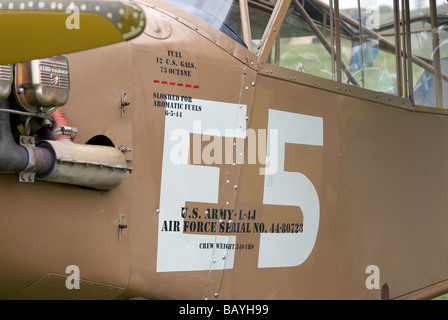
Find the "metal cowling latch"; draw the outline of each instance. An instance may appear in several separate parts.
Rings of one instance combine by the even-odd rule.
[[[121,95],[120,105],[121,111],[121,117],[123,117],[125,112],[125,108],[129,106],[130,104],[130,102],[126,100],[127,98],[127,94],[124,90]]]
[[[126,220],[126,216],[125,214],[121,214],[120,216],[119,225],[118,223],[119,240],[121,240],[122,234],[123,229],[126,229],[128,226],[123,222]]]

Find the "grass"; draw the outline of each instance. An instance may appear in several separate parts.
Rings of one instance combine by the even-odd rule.
[[[342,60],[347,67],[351,69],[352,74],[359,84],[362,86],[364,72],[364,87],[372,90],[386,92],[393,87],[396,91],[395,56],[368,46],[364,47],[363,54],[365,68],[362,72],[359,68],[360,64],[353,63],[352,56],[360,58],[359,54],[354,53],[349,42],[345,41],[342,45]],[[300,63],[302,65],[306,73],[329,79],[333,77],[332,73],[331,56],[321,43],[314,43],[299,45],[291,45],[286,43],[281,46],[281,53],[280,66],[295,70]],[[343,82],[347,82],[347,77],[343,72]],[[354,50],[360,50],[358,45]]]
[[[442,295],[438,297],[431,299],[432,300],[448,300],[448,294],[443,294],[445,295]]]

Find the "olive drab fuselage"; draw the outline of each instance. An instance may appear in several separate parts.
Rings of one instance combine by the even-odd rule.
[[[395,55],[388,39],[379,40],[362,55],[355,45],[347,50],[343,41],[361,30],[363,45],[385,30],[354,28],[357,18],[335,13],[337,2],[281,0],[275,1],[234,1],[228,17],[235,16],[226,28],[241,27],[234,33],[214,25],[195,10],[177,5],[176,1],[142,0],[130,2],[140,7],[147,20],[142,34],[132,40],[66,55],[70,74],[69,98],[61,109],[68,124],[61,131],[67,141],[38,140],[26,150],[45,148],[55,159],[51,175],[37,174],[33,183],[20,182],[16,173],[1,173],[0,185],[3,201],[0,229],[0,297],[18,299],[90,299],[138,298],[161,299],[360,299],[400,298],[427,287],[422,296],[433,296],[447,276],[447,223],[446,134],[446,70],[407,51],[405,42],[393,62],[407,76],[385,88],[384,76],[372,88],[371,68],[354,68],[356,61],[377,64],[375,48]],[[412,62],[435,76],[433,107],[415,102],[419,97],[409,73]],[[314,45],[318,40],[333,67],[312,69],[325,59],[315,53],[296,51],[296,45]],[[26,136],[17,118],[11,118],[12,131]],[[292,35],[294,25],[309,28],[301,38]],[[265,17],[262,29],[255,29],[255,14]],[[19,92],[9,98],[13,109],[15,99],[25,97]],[[406,19],[399,9],[397,19]],[[398,37],[406,40],[406,29]]]

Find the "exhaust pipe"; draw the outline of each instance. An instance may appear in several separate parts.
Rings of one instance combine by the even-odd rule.
[[[10,117],[10,113],[1,110],[9,110],[9,100],[5,99],[0,101],[0,172],[5,173],[12,173],[16,172],[21,173],[26,173],[31,172],[40,174],[44,174],[51,168],[51,153],[45,150],[29,146],[18,145],[14,140],[11,132]]]
[[[8,95],[10,96],[13,80],[13,72],[12,65],[0,66],[0,173],[19,173],[19,182],[34,182],[35,178],[46,181],[75,185],[98,190],[109,190],[121,184],[126,176],[126,172],[131,171],[122,152],[112,147],[76,144],[72,142],[71,135],[76,132],[75,128],[68,127],[64,116],[58,107],[63,105],[67,102],[70,84],[68,60],[66,56],[62,55],[53,57],[15,64],[15,97],[20,106],[29,113],[34,114],[42,112],[46,114],[52,113],[53,123],[53,130],[47,133],[48,140],[42,140],[35,145],[33,136],[21,136],[18,145],[14,139],[11,130],[10,113],[16,110],[10,110]]]
[[[45,140],[38,142],[36,146],[32,143],[26,143],[28,137],[21,137],[21,146],[14,141],[11,131],[10,116],[7,112],[0,110],[0,173],[20,173],[20,182],[33,182],[35,177],[40,180],[75,185],[98,190],[109,190],[116,187],[122,183],[128,171],[132,171],[127,166],[126,159],[121,151],[113,147],[75,144],[70,139],[52,140]],[[0,102],[0,109],[9,110],[9,102],[6,98]]]
[[[46,150],[52,154],[53,161],[51,170],[47,173],[35,175],[41,180],[81,186],[91,188],[98,190],[108,190],[120,185],[126,176],[126,172],[132,170],[127,167],[125,157],[121,151],[113,147],[75,144],[69,139],[55,141],[49,140],[45,140],[37,144],[38,148]]]
[[[9,110],[9,100],[2,100],[0,103],[0,162],[0,172],[4,173],[19,172],[23,171],[27,167],[28,161],[29,156],[27,151],[24,147],[17,145],[13,139],[11,132],[10,118],[10,114],[2,110]]]

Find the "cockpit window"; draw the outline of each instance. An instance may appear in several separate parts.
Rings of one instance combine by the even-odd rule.
[[[249,8],[250,36],[246,24],[244,38],[242,26],[248,19],[241,13],[238,0],[164,0],[202,19],[245,47],[249,48],[267,63],[371,90],[390,94],[408,99],[416,105],[448,109],[448,7],[446,0],[418,1],[396,1],[360,0],[356,1],[306,0],[294,0],[290,2],[279,2],[275,0],[254,0],[248,1]],[[286,11],[289,3],[290,7],[278,31],[268,23],[273,18],[279,17],[278,13]],[[268,47],[264,42],[273,32],[277,34],[273,45],[271,40]],[[283,11],[277,11],[276,7],[281,7]]]
[[[164,0],[167,2],[195,15],[208,23],[245,47],[247,47],[242,39],[241,39],[239,30],[241,29],[240,24],[240,10],[238,5],[232,0],[215,0],[211,1],[203,0]]]
[[[270,55],[265,62],[286,68],[353,85],[373,91],[382,92],[408,99],[416,105],[448,109],[448,43],[448,2],[441,0],[412,2],[404,1],[390,2],[379,5],[377,0],[339,1],[339,7],[333,6],[336,2],[325,0],[293,0],[280,29]]]
[[[429,107],[440,107],[448,109],[448,2],[440,0],[436,0],[437,21],[431,21],[431,15],[429,3],[421,2],[411,3],[410,12],[410,19],[411,27],[413,31],[411,40],[412,46],[412,53],[431,66],[435,66],[435,71],[424,68],[422,63],[413,65],[414,85],[414,100],[416,104]],[[440,72],[436,70],[440,68]],[[441,80],[437,81],[438,77]],[[439,86],[436,85],[439,81]]]

